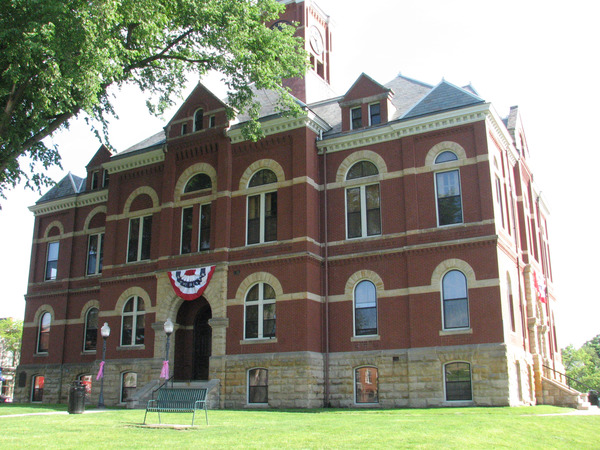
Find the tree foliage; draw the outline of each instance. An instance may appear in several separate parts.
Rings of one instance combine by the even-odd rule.
[[[274,90],[282,94],[281,79],[303,75],[307,60],[302,41],[294,36],[294,27],[272,30],[266,24],[280,15],[284,7],[274,0],[4,0],[0,4],[0,194],[24,179],[29,187],[39,187],[49,182],[42,172],[34,173],[34,164],[41,164],[44,168],[61,163],[58,149],[44,145],[43,139],[67,125],[70,119],[81,113],[103,124],[106,138],[106,120],[114,114],[109,88],[132,82],[148,95],[150,111],[159,115],[180,95],[190,74],[202,75],[212,70],[220,72],[228,89],[229,116],[236,111],[246,111],[253,119],[245,129],[246,137],[259,138],[258,110],[251,87]],[[288,96],[280,95],[280,110],[297,113],[300,107]],[[29,173],[18,163],[21,155],[32,161]]]
[[[563,365],[565,366],[566,375],[581,382],[593,389],[600,390],[600,345],[600,334],[593,339],[587,342],[581,348],[576,349],[571,345],[562,350]],[[584,386],[574,385],[572,386],[579,390],[585,390]]]
[[[13,366],[15,365],[15,361],[18,361],[20,353],[23,328],[23,321],[11,318],[4,319],[0,319],[0,348],[4,356],[7,352],[11,352],[13,359]]]

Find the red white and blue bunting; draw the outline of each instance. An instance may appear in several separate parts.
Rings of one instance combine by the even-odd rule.
[[[537,272],[535,271],[533,272],[534,278],[534,285],[538,299],[543,303],[546,303],[546,287],[545,278],[542,276],[538,276]]]
[[[181,298],[188,301],[197,299],[201,296],[208,285],[215,270],[215,266],[208,266],[205,267],[180,271],[174,271],[168,272],[169,279],[177,295]]]

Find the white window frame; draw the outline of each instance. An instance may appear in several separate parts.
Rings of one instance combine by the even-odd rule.
[[[100,274],[102,270],[100,266],[100,261],[103,256],[103,251],[104,239],[105,233],[103,232],[88,235],[88,244],[86,256],[86,276],[92,276]],[[90,269],[89,265],[90,261],[90,243],[93,236],[97,236],[97,245],[96,262],[95,266],[94,271],[90,273]]]
[[[355,107],[353,107],[349,109],[350,125],[350,130],[354,130],[357,129],[362,128],[362,119],[363,121],[362,114],[362,104],[361,106]],[[360,118],[361,122],[361,126],[359,127],[354,127],[353,124],[353,111],[356,111],[354,110],[358,110],[361,112],[361,116]]]
[[[60,254],[60,241],[52,241],[54,242],[49,242],[47,246],[46,261],[44,273],[44,281],[52,281],[57,279],[58,269],[58,262]],[[48,276],[48,267],[50,262],[56,262],[56,267],[53,275]],[[53,245],[57,245],[56,259],[50,260],[50,250]]]
[[[368,279],[363,279],[356,283],[353,290],[353,336],[356,338],[373,337],[379,335],[379,325],[378,314],[379,310],[378,305],[377,288],[374,282]],[[376,325],[376,329],[375,333],[369,334],[356,334],[356,313],[358,308],[356,302],[357,298],[356,291],[359,285],[364,282],[368,282],[371,283],[374,289],[375,295],[375,303]]]
[[[379,123],[378,123],[374,125],[378,125],[382,123],[381,106],[381,102],[375,102],[368,105],[369,127],[373,125],[372,121],[372,117],[373,115],[371,111],[371,110],[373,106],[378,106],[379,108],[379,114],[378,114],[380,119]]]
[[[52,316],[50,312],[44,311],[40,316],[38,323],[37,333],[36,348],[36,354],[42,355],[46,355],[49,353],[49,349],[50,333],[52,325]],[[45,333],[47,333],[48,337],[48,349],[40,351],[40,345],[42,334],[42,324],[43,320],[46,316],[46,314],[49,318],[48,329]]]
[[[151,259],[150,257],[151,247],[149,251],[148,259],[141,259],[142,255],[143,240],[144,232],[144,225],[145,219],[149,217],[153,220],[153,217],[150,213],[150,215],[131,217],[129,221],[126,260],[127,263],[133,263],[141,261],[147,261]],[[131,237],[131,228],[133,220],[139,220],[140,222],[138,233],[138,237],[136,258],[132,260],[129,260],[129,249]],[[150,231],[150,246],[151,244],[152,229]],[[152,223],[150,223],[150,229],[152,227]]]
[[[141,296],[133,296],[128,298],[123,307],[121,314],[121,322],[120,345],[122,347],[139,347],[145,344],[145,326],[144,329],[144,342],[136,345],[136,341],[137,325],[139,316],[145,316],[146,312],[146,307],[144,299]],[[123,343],[123,337],[125,317],[129,317],[133,317],[132,324],[132,330],[131,339],[130,343]],[[125,312],[125,308],[129,302],[129,301],[133,301],[133,308],[131,312]],[[144,305],[144,311],[138,311],[138,307],[140,300]]]
[[[100,186],[100,171],[98,170],[93,170],[91,176],[91,187],[90,185],[91,190],[95,190],[99,188]]]
[[[381,205],[381,188],[380,183],[376,182],[377,183],[372,183],[358,184],[350,186],[346,186],[345,191],[345,209],[346,231],[346,239],[358,239],[382,235],[382,230],[376,234],[368,234],[367,205],[367,201],[366,188],[377,184],[379,193],[379,214],[380,228],[382,228],[381,213],[382,206]],[[348,209],[348,190],[360,188],[360,204],[361,226],[361,235],[352,237],[349,236]],[[358,180],[363,180],[368,177],[351,180],[353,181]]]
[[[463,200],[461,179],[460,170],[457,168],[446,170],[442,170],[434,172],[435,198],[435,204],[437,223],[437,227],[446,227],[460,225],[465,223],[464,218],[464,209]],[[447,173],[457,171],[460,202],[461,214],[461,220],[458,222],[447,224],[441,224],[440,221],[439,201],[438,180],[438,174]]]
[[[441,286],[440,285],[441,301],[442,325],[442,331],[462,331],[471,329],[470,312],[469,287],[468,280],[465,273],[461,270],[457,268],[451,268],[445,272],[442,276],[440,280]],[[454,271],[461,273],[465,281],[466,297],[467,313],[466,317],[468,322],[466,326],[462,327],[454,327],[446,328],[445,317],[446,314],[445,309],[445,304],[444,281],[445,277],[451,272]],[[462,299],[448,299],[448,301],[458,300]]]
[[[270,284],[265,282],[260,282],[252,285],[248,290],[244,298],[244,328],[243,332],[244,340],[248,341],[255,340],[262,340],[267,339],[271,340],[276,338],[276,331],[275,332],[275,336],[264,336],[264,307],[267,305],[276,304],[276,298],[272,299],[264,299],[264,286]],[[257,337],[246,337],[247,309],[248,306],[257,306],[257,322],[258,320],[257,329]],[[258,300],[247,301],[247,297],[251,289],[258,284]],[[275,305],[275,325],[276,323],[277,308]],[[276,324],[274,329],[276,330]]]

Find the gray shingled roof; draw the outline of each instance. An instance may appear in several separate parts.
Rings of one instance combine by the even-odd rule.
[[[467,106],[484,102],[484,100],[468,91],[444,80],[434,88],[424,97],[408,111],[402,117],[403,119],[416,117]]]
[[[166,136],[164,130],[161,131],[146,139],[113,156],[114,157],[118,157],[122,155],[131,153],[135,152],[139,150],[143,150],[162,145],[166,143]]]
[[[391,101],[396,110],[391,116],[389,120],[395,120],[403,115],[421,99],[430,92],[433,86],[398,74],[398,76],[389,82],[384,86],[393,90],[394,94]]]
[[[35,203],[37,204],[77,194],[81,192],[85,185],[85,178],[78,177],[69,172],[62,180],[55,185],[43,196]]]

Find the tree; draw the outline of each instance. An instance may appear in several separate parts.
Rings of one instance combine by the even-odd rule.
[[[20,320],[16,320],[12,318],[7,318],[5,319],[0,319],[0,348],[3,354],[6,352],[12,352],[12,364],[14,367],[15,362],[19,360],[21,345],[21,341],[23,329],[23,322]]]
[[[247,112],[252,119],[244,130],[246,137],[255,139],[261,136],[258,121],[259,108],[251,88],[274,90],[280,94],[280,110],[296,114],[301,110],[280,84],[283,78],[303,76],[308,61],[301,39],[293,36],[295,29],[289,25],[271,30],[266,24],[279,16],[285,7],[274,0],[3,0],[0,7],[0,195],[23,179],[28,187],[40,187],[51,182],[43,173],[34,171],[38,163],[45,168],[61,164],[57,148],[45,146],[43,140],[57,130],[68,126],[68,121],[79,114],[101,122],[105,141],[107,119],[114,116],[109,88],[132,82],[150,96],[148,107],[152,113],[160,114],[180,95],[190,74],[202,75],[212,70],[220,72],[228,89],[228,112],[231,118],[237,110]],[[20,163],[20,156],[30,159],[29,174]]]
[[[562,350],[562,354],[563,364],[565,368],[566,375],[596,390],[600,390],[600,356],[594,347],[594,342],[598,342],[600,335],[592,340],[587,342],[580,348],[576,349],[571,345]],[[575,384],[572,386],[578,390],[585,390],[585,387]]]

